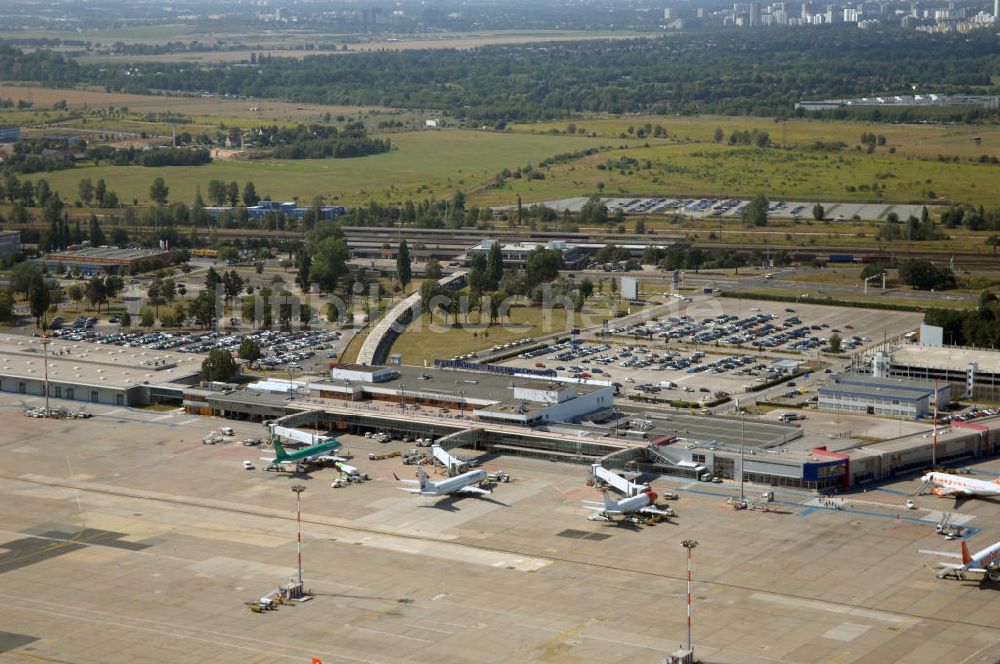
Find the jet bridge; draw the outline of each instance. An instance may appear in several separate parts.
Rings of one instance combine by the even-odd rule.
[[[608,469],[603,467],[599,462],[592,465],[593,474],[596,483],[610,486],[627,497],[631,497],[649,490],[648,486],[631,482],[623,477]]]

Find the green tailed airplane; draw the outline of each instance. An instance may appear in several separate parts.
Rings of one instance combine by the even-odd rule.
[[[269,462],[274,465],[286,463],[301,465],[333,461],[347,461],[344,458],[328,454],[343,446],[338,440],[331,440],[318,443],[302,449],[289,452],[284,449],[279,440],[275,439],[273,443],[276,455],[272,457],[261,457],[261,459]]]

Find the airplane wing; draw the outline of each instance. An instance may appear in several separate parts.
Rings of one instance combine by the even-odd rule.
[[[929,550],[918,550],[919,553],[938,556],[941,557],[960,559],[962,558],[961,554],[952,552],[945,552]]]
[[[478,487],[472,486],[466,486],[459,489],[457,493],[464,493],[478,495],[486,495],[492,492]]]
[[[348,459],[342,457],[331,455],[317,455],[305,458],[303,461],[312,462],[346,462]]]
[[[402,479],[397,476],[394,472],[393,475],[396,481],[409,484],[419,484],[419,481],[417,480]],[[408,489],[403,489],[406,490]]]
[[[649,514],[669,516],[669,513],[658,508],[654,506],[647,506],[639,510],[640,513]]]
[[[422,489],[416,488],[412,489],[403,487],[398,487],[397,486],[398,490],[410,493],[416,494],[420,494],[424,493],[420,490]]]

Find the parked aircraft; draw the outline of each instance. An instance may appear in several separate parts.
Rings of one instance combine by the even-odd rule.
[[[937,496],[956,496],[957,502],[974,497],[995,496],[1000,496],[1000,478],[992,481],[981,480],[965,476],[936,472],[931,472],[921,477],[922,483],[914,493],[914,495],[921,493],[929,486],[933,486],[932,493]]]
[[[658,509],[655,504],[658,497],[656,493],[650,490],[618,501],[613,500],[606,489],[603,493],[603,503],[591,501],[584,501],[584,508],[595,511],[589,518],[593,519],[604,519],[611,522],[614,516],[633,517],[639,514],[672,516],[674,512]]]
[[[436,482],[431,482],[423,468],[418,468],[417,475],[419,480],[403,480],[394,474],[395,479],[400,482],[418,484],[418,488],[401,488],[401,490],[425,496],[440,496],[456,494],[484,495],[491,492],[474,485],[487,481],[487,472],[480,470],[470,471],[457,476]]]
[[[946,552],[919,550],[922,553],[960,559],[962,564],[941,562],[936,565],[941,569],[937,574],[938,578],[944,578],[952,576],[963,580],[966,572],[982,573],[987,576],[991,581],[1000,582],[1000,541],[971,555],[969,553],[966,540],[961,542],[961,554]]]
[[[282,464],[295,464],[299,466],[327,462],[347,461],[343,458],[329,454],[342,446],[340,442],[336,440],[325,441],[302,449],[289,452],[284,449],[280,442],[276,439],[273,444],[275,451],[275,457],[259,457],[263,460],[268,461],[273,467]]]

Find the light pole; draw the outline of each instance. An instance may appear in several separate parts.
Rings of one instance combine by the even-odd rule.
[[[306,490],[306,486],[302,484],[293,484],[291,490],[296,494],[297,512],[297,556],[298,578],[298,583],[301,588],[303,583],[302,570],[301,539],[301,493]]]
[[[693,652],[691,636],[691,576],[692,552],[694,548],[698,546],[698,542],[694,540],[683,540],[681,544],[687,551],[687,651]]]
[[[47,350],[50,340],[46,335],[42,335],[41,342],[43,349],[44,375],[45,410],[45,417],[49,417],[50,413],[49,394],[50,394],[48,374],[47,354]]]

